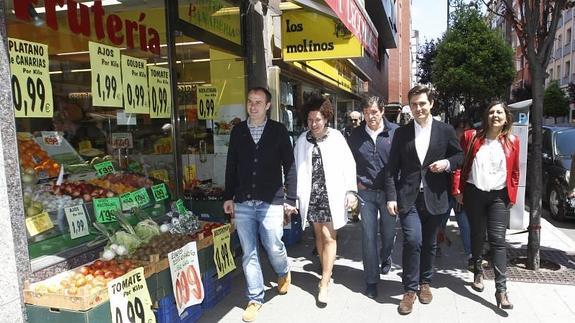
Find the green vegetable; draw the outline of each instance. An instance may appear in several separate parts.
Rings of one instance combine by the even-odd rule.
[[[160,235],[160,229],[157,223],[154,221],[150,219],[145,219],[147,220],[140,221],[135,227],[135,231],[137,236],[146,243],[150,241],[151,238],[155,236]]]
[[[128,233],[122,230],[118,231],[117,231],[111,239],[112,242],[116,244],[121,245],[127,248],[128,250],[128,254],[130,254],[138,248],[142,243],[142,241],[134,234]]]

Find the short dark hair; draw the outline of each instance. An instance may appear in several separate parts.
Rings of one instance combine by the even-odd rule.
[[[266,97],[266,103],[270,103],[272,98],[272,96],[270,92],[267,88],[258,86],[257,87],[253,87],[248,90],[248,94],[252,92],[258,92],[260,91],[264,93]]]
[[[429,102],[431,103],[434,102],[435,97],[434,92],[432,89],[426,86],[422,85],[417,85],[415,86],[409,90],[408,95],[408,99],[410,103],[412,98],[413,97],[422,94],[426,94]]]
[[[361,105],[362,109],[368,108],[375,104],[381,112],[384,110],[384,101],[377,96],[364,96],[361,101]]]
[[[321,96],[317,95],[318,96],[313,96],[305,103],[301,112],[304,122],[307,122],[307,119],[310,112],[315,111],[319,111],[325,119],[329,122],[333,118],[334,112],[332,104],[330,100]]]

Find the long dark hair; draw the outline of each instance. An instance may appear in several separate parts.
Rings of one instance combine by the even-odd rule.
[[[505,103],[501,101],[492,101],[484,111],[482,118],[482,129],[479,134],[480,136],[485,137],[488,130],[489,124],[489,110],[498,105],[501,105],[505,113],[506,118],[506,122],[501,131],[499,136],[504,138],[508,142],[511,134],[512,125],[513,121],[513,116],[509,109]]]

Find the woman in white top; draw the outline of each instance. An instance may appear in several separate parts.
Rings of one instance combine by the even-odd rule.
[[[466,130],[461,139],[461,147],[466,153],[462,168],[457,170],[454,175],[453,188],[456,198],[464,207],[470,221],[472,257],[474,264],[474,281],[472,285],[473,289],[480,292],[484,290],[482,263],[483,242],[487,231],[495,276],[496,294],[495,294],[497,305],[505,309],[512,309],[513,305],[509,301],[506,290],[506,264],[507,266],[505,237],[510,215],[509,210],[516,200],[519,177],[519,141],[517,137],[511,134],[512,116],[505,104],[500,102],[494,102],[484,111],[482,131]]]
[[[355,195],[357,190],[355,161],[346,141],[340,132],[327,126],[333,115],[333,107],[329,100],[319,97],[313,97],[305,105],[302,114],[309,130],[300,135],[295,146],[295,157],[297,172],[297,192],[299,200],[299,207],[303,225],[306,219],[312,223],[315,235],[317,249],[322,267],[322,277],[319,283],[318,302],[326,305],[328,296],[327,291],[331,276],[337,248],[336,241],[336,230],[344,226],[347,221],[347,210],[357,205],[357,199]]]

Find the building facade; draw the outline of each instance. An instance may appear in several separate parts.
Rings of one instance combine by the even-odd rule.
[[[412,84],[412,74],[411,33],[411,0],[409,1],[396,1],[395,6],[397,13],[397,17],[398,43],[396,48],[388,50],[389,57],[388,80],[388,102],[403,105],[408,104],[407,94]]]

